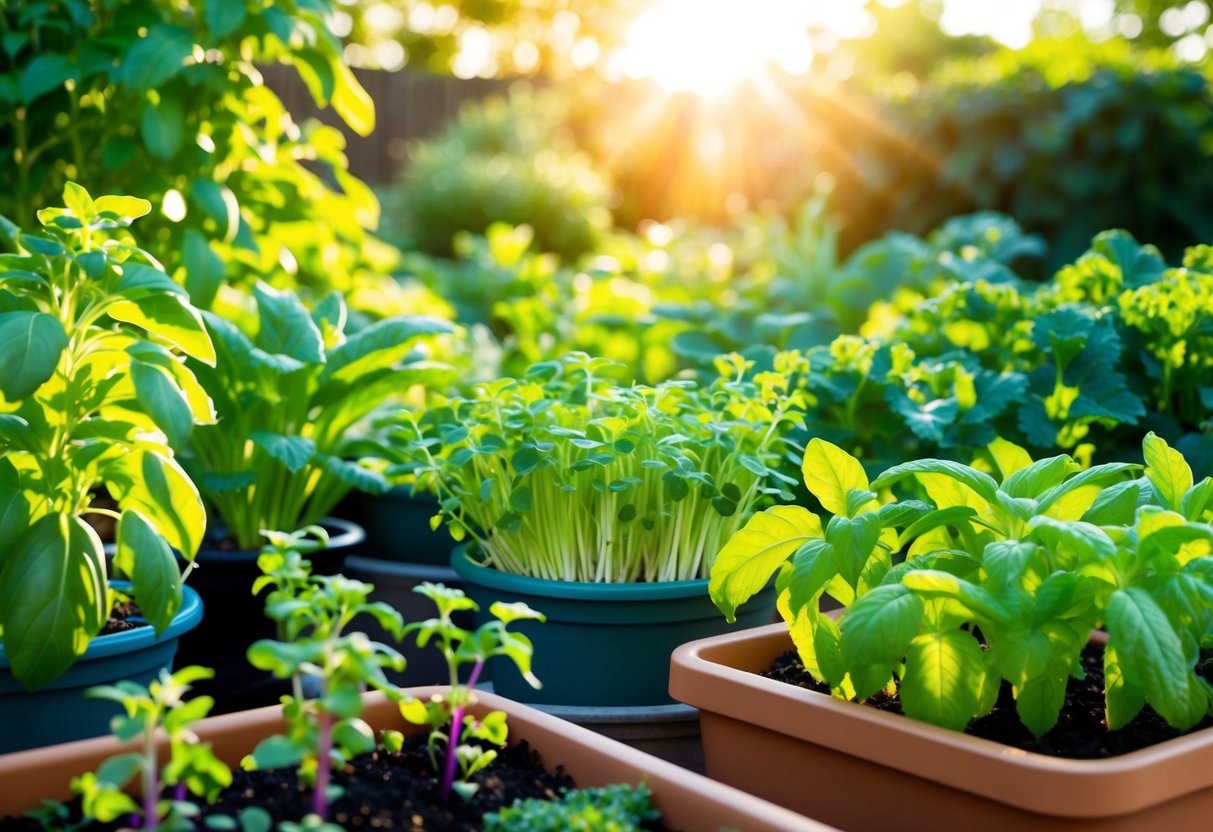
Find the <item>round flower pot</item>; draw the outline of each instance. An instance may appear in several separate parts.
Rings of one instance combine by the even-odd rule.
[[[430,600],[412,590],[423,582],[440,583],[453,588],[465,588],[463,580],[447,565],[439,566],[398,562],[376,558],[351,555],[346,561],[344,573],[349,577],[372,584],[374,588],[369,600],[385,603],[400,612],[406,624],[433,618],[437,609]],[[387,671],[387,675],[397,684],[410,686],[449,683],[449,672],[442,654],[431,645],[418,649],[414,639],[398,646],[387,632],[367,615],[355,620],[351,626],[365,632],[374,640],[392,645],[405,656],[406,666],[403,672]],[[467,610],[454,614],[455,623],[466,628],[474,626],[473,617]],[[449,562],[449,548],[446,555]]]
[[[201,625],[182,638],[178,660],[180,666],[195,664],[213,668],[216,673],[215,679],[197,683],[194,689],[215,698],[213,713],[223,713],[278,703],[279,695],[289,692],[289,685],[249,665],[246,656],[248,647],[258,640],[275,638],[275,625],[264,613],[264,596],[252,597],[252,584],[261,573],[257,565],[259,550],[228,550],[204,547],[196,557],[197,566],[188,579],[208,609],[208,615]],[[363,540],[362,529],[354,523],[327,517],[321,524],[331,534],[328,547],[308,554],[315,575],[336,574],[342,570],[349,551]]]
[[[768,623],[773,617],[776,596],[773,584],[737,611],[737,623],[728,624],[707,595],[707,580],[620,584],[554,581],[513,575],[479,565],[461,545],[452,553],[452,568],[467,583],[466,593],[478,603],[477,624],[492,619],[488,609],[496,601],[521,601],[546,615],[547,623],[517,622],[511,628],[528,636],[534,644],[533,670],[544,686],[533,690],[507,659],[494,659],[486,669],[496,692],[519,701],[549,705],[646,706],[674,704],[667,691],[671,651],[685,642]]]
[[[650,706],[605,707],[545,705],[535,704],[536,709],[577,725],[651,755],[700,774],[706,772],[698,710],[682,704]]]
[[[146,684],[158,676],[161,669],[172,668],[180,637],[197,626],[202,619],[203,605],[196,590],[186,585],[182,607],[159,638],[151,625],[95,638],[80,659],[65,674],[46,686],[31,693],[13,676],[6,656],[0,645],[0,754],[108,734],[110,720],[121,708],[115,703],[86,697],[84,693],[88,688],[127,679]]]
[[[431,518],[440,512],[436,498],[426,495],[413,496],[409,487],[400,486],[378,496],[355,491],[340,508],[340,514],[354,519],[364,528],[366,538],[356,551],[358,555],[389,562],[448,568],[453,540],[443,526],[436,530],[431,528]]]

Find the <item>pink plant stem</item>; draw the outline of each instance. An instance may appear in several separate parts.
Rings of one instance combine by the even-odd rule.
[[[317,764],[316,779],[313,795],[313,813],[317,815],[323,820],[327,820],[327,790],[329,783],[331,764],[331,749],[332,745],[331,730],[331,715],[326,711],[320,712],[317,726],[318,734]]]
[[[442,783],[442,793],[444,802],[448,801],[455,774],[457,759],[456,751],[462,731],[462,722],[465,711],[464,705],[459,705],[453,712]],[[484,665],[483,658],[474,665],[466,685],[469,690],[475,687]]]

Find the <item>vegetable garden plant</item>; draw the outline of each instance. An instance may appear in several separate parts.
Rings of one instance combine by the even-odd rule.
[[[41,232],[25,233],[7,222],[3,229],[15,251],[0,256],[0,537],[0,628],[14,675],[31,689],[56,679],[81,656],[109,615],[108,568],[99,536],[84,520],[91,514],[117,519],[117,547],[112,563],[115,574],[129,578],[144,618],[162,632],[182,604],[182,574],[174,554],[191,561],[204,535],[206,519],[198,492],[175,458],[172,446],[185,440],[195,423],[214,422],[212,403],[185,362],[187,355],[201,366],[214,364],[216,353],[199,314],[153,256],[138,247],[126,227],[151,209],[145,200],[122,196],[92,197],[72,182],[64,190],[65,207],[40,210]],[[101,487],[117,501],[118,512],[93,505]]]
[[[712,574],[710,593],[726,616],[777,572],[780,609],[805,668],[841,698],[864,700],[885,689],[895,690],[906,716],[958,730],[993,708],[1001,682],[1010,684],[1020,720],[1038,738],[1056,724],[1070,675],[1080,674],[1079,656],[1093,627],[1104,627],[1107,725],[1121,728],[1147,705],[1177,729],[1190,729],[1210,712],[1211,687],[1196,670],[1203,649],[1213,646],[1213,526],[1209,526],[1213,479],[1196,483],[1184,458],[1152,433],[1143,442],[1146,467],[1114,462],[1083,469],[1065,454],[1034,461],[1021,448],[999,439],[990,445],[983,469],[943,460],[917,460],[892,467],[870,483],[858,461],[827,441],[813,439],[804,456],[805,484],[832,517],[824,519],[800,506],[778,506],[756,515],[721,551]],[[835,620],[817,609],[821,594],[828,593],[845,607]],[[907,498],[894,499],[892,489],[907,489]]]

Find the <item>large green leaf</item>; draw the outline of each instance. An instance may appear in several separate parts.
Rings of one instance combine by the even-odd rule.
[[[185,231],[182,255],[186,271],[185,286],[193,304],[200,308],[210,308],[224,278],[225,268],[222,259],[214,252],[206,238],[193,229]]]
[[[713,601],[730,622],[735,621],[736,609],[765,586],[779,567],[809,541],[823,537],[821,523],[815,514],[799,506],[775,506],[752,516],[745,526],[731,537],[717,556],[710,573],[709,593]]]
[[[1129,587],[1112,594],[1107,606],[1106,623],[1110,646],[1115,650],[1127,684],[1140,687],[1148,703],[1171,725],[1182,730],[1192,726],[1203,716],[1206,697],[1202,689],[1195,683],[1180,640],[1166,614],[1148,592],[1138,587]]]
[[[885,488],[907,477],[925,474],[937,474],[952,480],[969,489],[982,499],[989,503],[995,502],[999,484],[987,474],[962,464],[948,460],[927,459],[913,461],[895,466],[882,473],[871,486],[876,489]]]
[[[167,294],[144,298],[138,303],[123,300],[106,307],[106,312],[116,320],[138,326],[178,347],[185,354],[212,367],[216,360],[215,350],[198,311],[176,295]]]
[[[334,58],[332,64],[335,76],[335,85],[332,101],[333,108],[353,131],[361,136],[368,136],[374,130],[375,120],[374,102],[355,77],[352,71],[342,60]]]
[[[188,559],[192,559],[200,546],[206,527],[206,517],[202,501],[197,489],[175,460],[150,450],[141,449],[106,461],[100,473],[123,511],[137,510],[148,520],[173,548]]]
[[[921,600],[900,584],[878,586],[855,602],[847,610],[840,623],[842,653],[849,670],[875,666],[882,668],[886,679],[892,669],[901,663],[912,640],[917,636],[924,610]]]
[[[1150,432],[1143,441],[1143,453],[1147,467],[1145,474],[1153,487],[1161,503],[1165,508],[1175,511],[1181,511],[1184,496],[1193,486],[1193,474],[1182,454],[1174,450],[1161,438]]]
[[[299,436],[288,436],[267,431],[255,431],[249,436],[255,444],[263,449],[272,457],[282,463],[293,473],[302,469],[312,458],[316,450],[315,444],[312,440]]]
[[[185,133],[185,117],[181,102],[176,98],[171,96],[160,99],[159,104],[148,104],[144,109],[140,123],[141,135],[149,154],[155,158],[164,161],[172,160],[180,149]]]
[[[298,296],[292,292],[279,290],[259,282],[254,288],[260,315],[260,327],[254,345],[268,353],[287,356],[305,364],[323,364],[326,358],[321,334]]]
[[[124,59],[115,74],[116,79],[125,83],[135,91],[143,91],[158,88],[181,71],[185,61],[193,53],[194,41],[192,30],[183,26],[159,24],[151,27],[140,40],[127,50]]]
[[[68,345],[67,335],[61,323],[55,316],[43,312],[16,311],[0,314],[0,392],[12,403],[30,396],[53,375],[63,351]]]
[[[847,510],[847,493],[852,490],[869,490],[869,482],[862,466],[856,459],[837,446],[820,438],[813,438],[807,445],[802,464],[802,472],[806,486],[826,510],[835,515],[845,515]]]
[[[1066,477],[1082,469],[1069,455],[1060,455],[1040,460],[1012,474],[1003,483],[1002,490],[1013,498],[1035,498],[1064,481]]]
[[[215,38],[223,38],[237,30],[246,19],[246,9],[245,0],[206,0],[204,18],[208,27]]]
[[[981,648],[971,634],[960,630],[921,634],[911,642],[907,652],[905,672],[899,689],[902,706],[907,716],[958,731],[962,731],[979,710],[984,679],[988,669]]]
[[[448,321],[428,316],[410,316],[383,320],[363,329],[331,352],[320,381],[355,382],[370,371],[395,364],[405,357],[412,346],[412,341],[421,336],[452,333],[453,327]]]
[[[131,365],[132,378],[139,403],[167,437],[170,445],[175,448],[181,448],[188,438],[193,425],[193,415],[189,402],[168,371],[148,363],[134,360]]]
[[[77,518],[50,513],[34,523],[10,551],[0,576],[0,622],[3,626],[4,645],[14,676],[30,689],[41,687],[57,678],[73,664],[102,626],[105,617],[106,571],[101,542],[93,530]]]
[[[78,79],[79,75],[78,66],[71,56],[55,53],[45,52],[33,58],[21,74],[19,87],[22,103],[29,105],[38,98],[60,88],[69,80]]]
[[[181,607],[183,598],[181,577],[176,560],[166,541],[142,514],[134,510],[127,510],[122,513],[117,526],[117,547],[114,563],[116,569],[132,580],[135,598],[143,615],[154,627],[158,634],[165,630]]]

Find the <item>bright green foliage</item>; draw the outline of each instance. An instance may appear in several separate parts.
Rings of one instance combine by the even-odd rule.
[[[498,752],[463,740],[478,740],[493,746],[504,746],[507,736],[506,713],[494,710],[481,717],[466,714],[467,707],[475,703],[474,689],[488,659],[501,656],[512,661],[528,683],[537,688],[542,685],[531,671],[532,644],[525,635],[508,631],[508,624],[520,620],[545,621],[544,615],[521,603],[494,602],[490,610],[494,618],[470,633],[452,622],[452,614],[462,610],[477,610],[477,605],[460,590],[424,581],[413,590],[434,602],[438,610],[438,617],[407,625],[404,636],[415,635],[418,647],[425,647],[432,639],[445,658],[449,673],[449,688],[445,694],[436,694],[426,701],[410,699],[401,702],[401,713],[411,723],[430,727],[427,745],[432,764],[442,779],[442,792],[445,800],[452,790],[469,800],[479,787],[470,778],[495,760]],[[384,745],[398,750],[404,740],[400,732],[385,732]],[[460,681],[460,670],[466,665],[472,665],[466,684]],[[445,752],[444,762],[439,762],[439,751]]]
[[[183,360],[188,354],[200,366],[215,363],[215,351],[198,312],[150,254],[139,248],[125,227],[151,209],[146,201],[122,196],[92,197],[71,182],[64,192],[65,207],[40,210],[41,233],[25,233],[5,222],[15,252],[0,255],[0,525],[0,624],[6,654],[18,679],[31,688],[49,683],[74,663],[106,620],[107,565],[98,536],[82,519],[87,514],[108,514],[118,520],[114,573],[129,578],[145,619],[163,632],[182,604],[182,576],[173,551],[192,561],[204,534],[205,516],[197,490],[176,461],[169,441],[186,437],[195,423],[214,423],[213,405]],[[104,486],[118,503],[119,513],[91,507],[94,490]]]
[[[693,579],[705,576],[716,551],[767,495],[784,493],[792,479],[779,472],[785,451],[784,436],[808,402],[799,383],[804,367],[797,355],[779,355],[773,371],[747,375],[752,368],[739,356],[720,357],[717,379],[708,386],[677,380],[650,387],[621,385],[602,378],[607,361],[573,353],[564,359],[534,365],[525,377],[478,385],[470,397],[438,401],[426,410],[398,414],[394,451],[401,459],[396,471],[413,477],[417,488],[439,495],[443,516],[457,539],[469,534],[478,542],[486,563],[507,572],[559,580],[613,582]]]
[[[224,280],[247,284],[260,277],[278,286],[302,286],[316,299],[334,288],[356,296],[356,304],[379,315],[392,313],[392,295],[379,289],[396,255],[366,232],[378,223],[379,207],[370,189],[348,173],[344,138],[337,128],[316,123],[296,124],[263,80],[259,65],[292,64],[318,105],[331,107],[356,133],[367,136],[374,126],[374,105],[342,60],[342,46],[327,30],[326,17],[338,4],[289,0],[266,7],[246,0],[213,0],[176,3],[165,0],[64,0],[54,3],[7,3],[0,13],[4,49],[0,67],[0,162],[10,171],[0,210],[29,225],[32,207],[48,203],[71,178],[98,192],[121,190],[146,195],[154,207],[144,236],[164,258],[168,273],[186,286],[198,307],[210,308]]]
[[[95,771],[73,779],[72,790],[81,796],[84,816],[108,824],[126,815],[142,813],[142,829],[193,830],[190,820],[198,810],[186,801],[187,792],[213,803],[221,790],[232,783],[231,771],[212,752],[209,744],[201,744],[189,727],[206,716],[214,702],[208,695],[184,701],[192,682],[213,678],[213,670],[190,666],[174,673],[162,670],[159,678],[145,687],[129,681],[120,681],[115,685],[90,688],[87,695],[120,703],[125,712],[112,720],[113,733],[120,742],[138,741],[141,750],[111,756]],[[158,729],[168,736],[171,757],[160,767],[157,752]],[[141,808],[122,789],[139,774],[143,799]],[[173,799],[160,799],[161,786],[176,788]]]
[[[191,364],[199,381],[214,402],[220,423],[194,432],[185,462],[239,547],[253,550],[261,544],[261,529],[297,528],[319,522],[351,488],[380,493],[388,487],[382,475],[359,460],[353,427],[376,408],[405,392],[409,385],[435,379],[438,369],[417,359],[414,349],[422,337],[452,332],[448,322],[424,316],[401,316],[382,320],[351,335],[346,334],[347,307],[339,294],[328,295],[309,311],[296,294],[259,283],[254,287],[257,309],[252,339],[229,321],[211,312],[203,313],[219,359],[214,368]]]
[[[959,730],[993,708],[1001,682],[1010,684],[1021,720],[1038,737],[1055,725],[1070,676],[1081,673],[1080,654],[1093,627],[1108,630],[1106,701],[1109,725],[1119,729],[1147,704],[1175,728],[1188,729],[1210,712],[1211,689],[1195,671],[1201,649],[1213,646],[1213,514],[1208,506],[1213,479],[1195,484],[1184,458],[1151,433],[1145,439],[1146,473],[1135,479],[1139,466],[1115,462],[1084,469],[1065,454],[1034,461],[1021,449],[1001,439],[991,444],[985,470],[945,460],[925,459],[893,466],[870,484],[856,474],[858,463],[836,447],[816,438],[806,454],[806,485],[822,505],[837,507],[841,487],[847,488],[845,504],[814,536],[808,511],[784,506],[758,514],[721,552],[709,586],[714,602],[728,615],[777,573],[779,607],[807,670],[843,697],[862,699],[895,685],[907,716]],[[777,534],[774,518],[793,509],[806,514],[793,533]],[[835,621],[817,610],[822,593],[830,594],[846,608]],[[926,500],[893,498],[895,489]]]
[[[660,818],[661,814],[652,804],[652,794],[644,783],[635,786],[624,784],[568,790],[557,800],[528,799],[519,801],[500,811],[485,815],[485,832],[637,832]]]
[[[405,658],[388,646],[370,641],[365,633],[348,630],[353,619],[368,614],[399,641],[404,626],[398,611],[381,602],[368,602],[372,586],[340,576],[311,576],[309,564],[292,548],[305,541],[301,535],[276,535],[259,562],[272,589],[267,598],[266,614],[276,622],[281,640],[259,640],[249,648],[248,657],[253,666],[293,682],[294,695],[282,699],[289,732],[262,740],[242,764],[247,768],[275,768],[298,765],[301,777],[313,785],[313,814],[326,819],[332,766],[375,748],[373,730],[359,717],[363,709],[362,692],[369,687],[396,699],[402,695],[384,674],[384,667],[402,671]],[[310,699],[303,696],[301,676],[311,676],[319,683],[319,695]]]

